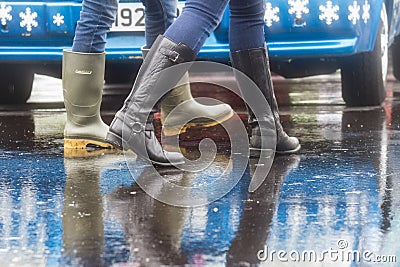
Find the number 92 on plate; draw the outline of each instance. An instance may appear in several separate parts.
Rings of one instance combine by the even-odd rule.
[[[140,3],[121,3],[119,4],[115,22],[112,26],[111,31],[118,32],[145,32],[145,15],[144,6]],[[177,11],[177,17],[182,11],[184,6],[184,2],[178,2]]]
[[[117,32],[122,31],[128,32],[127,31],[133,32],[132,31],[138,32],[145,31],[145,19],[144,6],[140,3],[119,3],[118,9],[115,22],[112,26],[111,31]]]

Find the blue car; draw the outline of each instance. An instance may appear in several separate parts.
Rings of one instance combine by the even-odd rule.
[[[333,73],[341,69],[343,99],[348,106],[378,105],[386,98],[385,83],[388,66],[388,47],[393,46],[393,67],[395,77],[400,78],[400,40],[398,36],[400,19],[400,0],[394,0],[323,0],[266,0],[265,26],[272,71],[285,77],[291,78]],[[62,50],[71,47],[75,28],[81,7],[80,1],[38,0],[30,2],[16,1],[0,1],[0,103],[23,103],[30,97],[34,72],[60,77]],[[108,37],[107,51],[107,62],[105,80],[110,83],[133,82],[133,75],[142,61],[140,47],[145,43],[144,34],[144,8],[140,2],[121,0],[116,21]],[[227,10],[221,23],[209,38],[199,54],[199,59],[213,60],[229,64],[228,28],[229,24],[229,11]],[[179,4],[179,12],[184,7],[184,1]]]

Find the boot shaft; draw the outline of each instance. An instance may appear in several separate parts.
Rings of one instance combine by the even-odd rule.
[[[289,137],[284,130],[280,121],[278,106],[274,92],[268,58],[266,48],[256,48],[254,49],[239,51],[231,53],[231,58],[233,67],[247,75],[257,86],[264,96],[270,106],[275,125],[276,137],[276,153],[294,153],[300,149],[300,145],[298,139],[294,137]],[[249,123],[252,131],[250,141],[251,146],[256,149],[261,147],[262,137],[265,134],[260,134],[267,129],[263,124],[264,117],[259,121],[248,106],[249,118]],[[239,82],[239,86],[242,91],[246,89]],[[265,118],[268,118],[268,114],[265,112]]]
[[[81,148],[85,148],[89,143],[100,147],[111,147],[105,140],[108,129],[108,127],[102,120],[100,114],[104,79],[105,57],[105,53],[76,53],[69,51],[63,51],[62,81],[64,100],[67,115],[67,119],[64,130],[64,147],[76,149]]]
[[[102,94],[102,90],[104,83],[105,61],[105,53],[77,53],[69,51],[63,51],[62,82],[64,93],[67,93],[68,100],[75,105],[82,106],[88,106],[97,103]]]
[[[69,51],[64,51],[63,54],[62,79],[64,102],[67,112],[67,116],[72,120],[78,124],[86,124],[85,120],[90,120],[91,117],[96,117],[99,115],[101,103],[104,80],[105,62],[105,53],[77,53]]]
[[[147,121],[147,114],[153,114],[157,111],[158,105],[163,98],[163,89],[174,88],[186,71],[182,71],[182,73],[176,73],[172,76],[166,78],[163,74],[163,71],[170,67],[181,63],[193,61],[195,59],[196,55],[194,51],[182,43],[176,43],[163,36],[159,36],[149,51],[145,53],[145,57],[130,94],[126,99],[123,107],[121,110],[123,114],[138,120],[142,123]]]
[[[279,112],[277,102],[275,96],[272,82],[272,78],[269,65],[269,61],[266,48],[256,48],[254,49],[232,52],[231,55],[232,66],[246,75],[255,83],[264,96],[270,106],[272,112],[275,120],[279,121]],[[253,124],[257,123],[257,119],[256,119],[254,114],[248,106],[247,106],[249,114],[249,123]],[[238,85],[242,88],[242,86]]]
[[[168,95],[164,97],[161,106],[161,120],[163,121],[164,119],[176,106],[185,101],[193,99],[192,95],[191,94],[189,80],[189,74],[185,73],[182,77],[178,83],[182,85],[178,86],[169,92]],[[143,58],[144,59],[146,58],[148,53],[150,49],[145,46],[144,45],[141,49]]]

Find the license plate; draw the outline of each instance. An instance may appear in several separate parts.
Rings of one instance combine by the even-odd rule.
[[[119,3],[116,19],[111,29],[112,32],[145,32],[145,19],[144,6],[140,3]],[[178,14],[180,14],[184,5],[185,4],[180,2],[178,5]]]

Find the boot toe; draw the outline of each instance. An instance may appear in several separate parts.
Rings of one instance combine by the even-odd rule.
[[[217,105],[217,106],[219,110],[219,113],[215,113],[221,115],[217,119],[220,123],[226,120],[227,120],[232,117],[234,112],[233,110],[229,104],[221,104]]]
[[[199,118],[203,118],[199,124],[200,125],[207,127],[214,126],[214,125],[222,123],[227,120],[233,116],[233,110],[230,105],[226,104],[216,104],[218,105],[208,106],[203,106],[203,108],[196,111],[196,113]]]
[[[289,137],[283,141],[277,143],[276,149],[276,153],[279,154],[290,154],[298,152],[300,150],[301,146],[299,142],[298,138],[294,137]]]
[[[225,116],[233,112],[233,111],[230,105],[223,103],[225,104],[220,104],[212,106],[209,107],[212,114],[217,114],[217,116],[215,117],[221,116]]]

